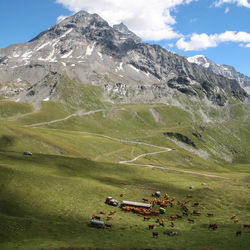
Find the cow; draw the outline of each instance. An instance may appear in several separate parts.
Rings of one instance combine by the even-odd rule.
[[[199,211],[195,210],[193,210],[192,214],[197,215],[201,215],[201,213]]]
[[[199,202],[196,202],[192,205],[194,206],[198,206],[199,204]]]
[[[170,196],[167,194],[166,195],[165,193],[164,198],[169,199]]]
[[[190,222],[193,222],[194,224],[194,219],[190,218],[188,218],[189,223]]]
[[[212,216],[215,214],[211,213],[207,213],[207,216],[211,217]]]
[[[112,219],[112,216],[107,216],[107,220],[108,220]]]
[[[243,227],[246,228],[250,228],[250,224],[244,224]]]
[[[177,219],[177,216],[170,216],[170,217],[172,220]]]
[[[146,202],[150,201],[146,198],[141,199]]]
[[[104,214],[103,215],[107,213],[104,211],[100,211],[100,214]]]
[[[174,221],[171,221],[171,227],[174,227],[175,225]]]
[[[171,200],[170,205],[171,207],[175,206],[176,203],[172,201]]]
[[[234,219],[236,216],[234,213],[231,218],[232,219]]]
[[[154,229],[155,225],[154,224],[150,224],[149,226],[148,224],[148,228],[149,230]]]
[[[153,238],[158,238],[159,234],[158,232],[152,232]]]
[[[107,228],[111,228],[112,226],[112,224],[105,223],[105,225]]]
[[[184,211],[183,210],[182,214],[188,216],[188,213]]]
[[[94,215],[94,219],[99,220],[102,218],[99,216]]]
[[[152,217],[146,216],[144,216],[144,221],[147,220],[148,220]]]
[[[213,229],[214,230],[218,228],[217,224],[209,224],[209,228]]]
[[[238,219],[234,219],[234,223],[238,223],[240,221]]]
[[[159,225],[164,227],[164,219],[162,219],[159,223]]]
[[[241,232],[242,234],[241,230],[237,230],[239,231],[236,231],[236,236],[241,236]]]
[[[190,209],[185,205],[183,206],[182,207],[185,212],[186,212]]]
[[[160,218],[159,217],[156,219],[156,223],[159,222],[160,222]]]
[[[111,210],[110,213],[110,215],[112,215],[117,212],[113,210]]]
[[[180,219],[182,218],[182,215],[176,214],[176,217]]]
[[[192,195],[186,195],[186,198],[192,198]]]

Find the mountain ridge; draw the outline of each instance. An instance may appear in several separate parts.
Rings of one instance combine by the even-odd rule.
[[[209,72],[202,67],[189,62],[185,57],[166,50],[158,45],[151,45],[143,42],[123,24],[111,26],[97,14],[91,14],[81,11],[76,14],[51,27],[26,43],[13,45],[0,50],[0,82],[13,82],[17,85],[27,83],[27,88],[17,93],[13,90],[10,97],[14,100],[33,102],[35,98],[38,102],[48,98],[53,99],[54,88],[57,84],[46,86],[45,80],[58,74],[65,74],[80,83],[86,83],[96,85],[101,85],[110,99],[127,103],[142,102],[152,102],[175,103],[174,96],[188,97],[198,100],[207,99],[212,103],[223,107],[232,97],[240,101],[248,100],[248,95],[237,82]]]
[[[195,55],[197,56],[189,57],[187,58],[189,62],[197,64],[203,67],[216,74],[221,75],[227,78],[231,79],[235,79],[245,91],[249,94],[250,94],[250,77],[247,76],[241,73],[236,71],[236,69],[232,66],[231,66],[224,64],[221,65],[221,64],[214,63],[213,61],[202,55]]]

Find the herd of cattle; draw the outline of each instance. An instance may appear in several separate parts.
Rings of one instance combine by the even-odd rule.
[[[178,201],[175,197],[171,197],[167,194],[164,195],[162,199],[160,199],[160,192],[158,191],[152,194],[152,199],[143,198],[142,200],[146,203],[141,203],[131,202],[132,205],[128,205],[129,202],[120,205],[121,211],[127,212],[131,212],[139,214],[143,216],[144,221],[154,220],[156,222],[154,224],[150,224],[147,226],[148,230],[153,230],[158,227],[165,227],[165,223],[169,223],[169,226],[173,229],[178,220],[183,220],[186,216],[186,221],[190,223],[194,223],[202,213],[198,210],[199,202],[191,202],[192,195],[186,195],[185,201]],[[91,218],[91,222],[90,226],[111,228],[112,224],[111,223],[113,216],[116,212],[115,210],[111,210],[108,214],[104,211],[100,211],[100,215],[107,215],[106,219],[106,223],[100,223],[101,216],[97,215],[93,215]],[[172,215],[166,216],[162,218],[165,214],[165,209],[177,207],[179,212]],[[208,229],[214,230],[218,230],[218,225],[215,223],[211,223],[207,225]],[[163,233],[171,236],[178,235],[178,231],[166,231]],[[238,223],[240,221],[234,213],[231,218],[234,223]],[[152,238],[158,238],[160,232],[156,231],[152,231]],[[215,215],[209,211],[206,215],[208,217],[212,217]],[[242,230],[236,231],[236,236],[241,236]],[[242,228],[250,228],[250,224],[244,224]],[[148,204],[153,205],[148,209]],[[197,215],[197,218],[193,217]],[[162,208],[165,208],[163,211]],[[189,217],[192,216],[193,218]]]

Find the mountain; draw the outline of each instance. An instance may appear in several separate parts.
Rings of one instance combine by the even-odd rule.
[[[43,32],[29,42],[21,44],[16,44],[0,50],[0,77],[1,85],[0,94],[13,100],[18,101],[29,102],[36,104],[43,100],[51,100],[59,98],[58,88],[61,78],[65,75],[78,82],[82,83],[102,86],[107,97],[113,101],[127,103],[145,103],[154,102],[171,104],[180,103],[186,98],[199,101],[208,99],[213,104],[223,106],[232,98],[242,102],[248,99],[248,95],[239,85],[237,81],[210,72],[198,65],[191,63],[184,57],[166,50],[158,45],[151,45],[143,42],[123,24],[111,26],[97,14],[91,14],[81,11]]]
[[[195,55],[197,56],[189,57],[187,58],[190,63],[194,63],[198,65],[202,66],[212,72],[216,74],[221,75],[229,79],[235,79],[245,91],[249,94],[250,94],[250,78],[236,71],[234,67],[227,65],[222,64],[224,65],[217,64],[212,61],[203,55]]]

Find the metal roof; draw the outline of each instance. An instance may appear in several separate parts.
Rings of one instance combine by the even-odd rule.
[[[122,205],[129,205],[133,206],[144,207],[151,208],[152,206],[152,204],[144,203],[129,201],[124,201],[126,200],[122,201]]]
[[[104,222],[99,220],[95,220],[93,219],[92,218],[91,223],[100,225],[104,225]]]

